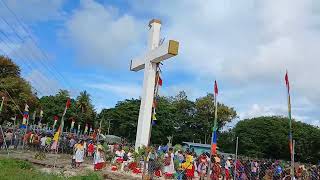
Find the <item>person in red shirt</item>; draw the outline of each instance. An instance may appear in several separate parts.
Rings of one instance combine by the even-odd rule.
[[[221,171],[220,158],[216,157],[212,158],[212,166],[211,164],[212,171],[211,176],[211,180],[218,180],[220,179]]]
[[[88,157],[92,157],[94,150],[94,146],[92,142],[91,140],[88,146]]]

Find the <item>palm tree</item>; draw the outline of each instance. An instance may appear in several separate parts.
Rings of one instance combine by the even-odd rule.
[[[77,104],[77,109],[79,113],[79,116],[81,120],[83,123],[87,123],[88,120],[89,121],[93,120],[94,113],[93,104],[92,106],[91,101],[90,94],[87,93],[87,91],[82,91],[78,97],[76,98]],[[84,122],[85,120],[86,122]]]
[[[87,112],[91,104],[91,102],[90,95],[86,92],[88,91],[84,91],[80,92],[80,95],[78,96],[76,100],[77,100],[77,108],[80,108],[81,109],[81,113],[83,113]]]

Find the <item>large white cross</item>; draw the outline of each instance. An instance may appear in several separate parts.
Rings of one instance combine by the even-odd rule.
[[[151,127],[152,106],[154,97],[155,80],[157,64],[161,62],[178,54],[179,44],[177,41],[171,40],[168,41],[159,46],[160,39],[160,35],[161,21],[156,19],[152,19],[149,24],[148,51],[142,56],[138,58],[134,58],[131,62],[130,69],[132,71],[138,71],[144,69],[143,91],[141,97],[141,102],[139,114],[138,124],[136,137],[135,148],[136,150],[143,145],[148,146],[150,137]]]

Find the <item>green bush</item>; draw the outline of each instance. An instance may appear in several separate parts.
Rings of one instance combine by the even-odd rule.
[[[77,180],[98,180],[103,179],[101,175],[97,173],[91,172],[86,175],[82,176],[76,176],[68,178],[65,177],[52,174],[43,173],[36,170],[30,162],[23,161],[21,160],[17,160],[6,158],[0,158],[0,174],[1,180],[25,180],[23,179],[30,180],[62,180],[66,179]]]

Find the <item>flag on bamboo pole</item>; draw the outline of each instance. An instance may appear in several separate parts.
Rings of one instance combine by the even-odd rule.
[[[5,98],[6,97],[2,97],[2,101],[0,107],[0,114],[2,111],[4,102]]]
[[[57,141],[56,142],[60,139],[59,138],[61,131],[61,127],[60,125],[56,133],[54,134],[53,141]]]
[[[63,132],[64,124],[64,117],[67,111],[67,109],[69,109],[71,105],[71,101],[70,98],[67,98],[67,102],[66,103],[64,112],[61,119],[61,132]]]
[[[72,131],[74,127],[75,121],[75,119],[73,117],[72,119],[70,131]]]
[[[217,103],[218,87],[217,83],[215,80],[214,87],[214,99],[215,111],[214,124],[212,136],[211,150],[211,154],[214,155],[218,152],[216,150],[217,148],[217,131],[218,127],[217,122]]]
[[[71,104],[71,102],[70,98],[68,98],[66,104],[65,109],[63,114],[63,118],[64,117],[68,108],[70,108]]]
[[[54,120],[53,129],[54,129],[57,123],[59,117],[56,115],[54,116]]]
[[[288,72],[286,72],[285,77],[285,81],[287,90],[287,94],[288,110],[289,126],[289,146],[291,158],[292,161],[293,159],[293,146],[292,131],[292,127],[291,110],[291,102],[290,91],[290,87],[288,75]]]
[[[51,150],[55,150],[55,152],[58,148],[58,143],[61,132],[61,124],[58,129],[54,135],[53,140],[53,142],[51,146]]]
[[[25,109],[24,110],[22,124],[21,123],[20,128],[25,129],[27,125],[27,122],[29,118],[29,107],[26,103],[25,105]]]
[[[79,122],[78,126],[77,133],[79,136],[81,126]]]
[[[41,128],[42,126],[43,110],[41,108],[40,112],[38,124],[38,127]]]
[[[71,103],[70,98],[68,98],[66,104],[61,120],[61,123],[57,131],[54,136],[53,141],[54,141],[51,147],[52,150],[57,150],[58,146],[59,139],[61,134],[62,134],[64,126],[64,117],[68,108],[70,107]]]
[[[86,134],[88,130],[88,124],[85,125],[84,134]]]
[[[91,133],[93,130],[92,124],[91,126],[90,124],[89,132]]]

